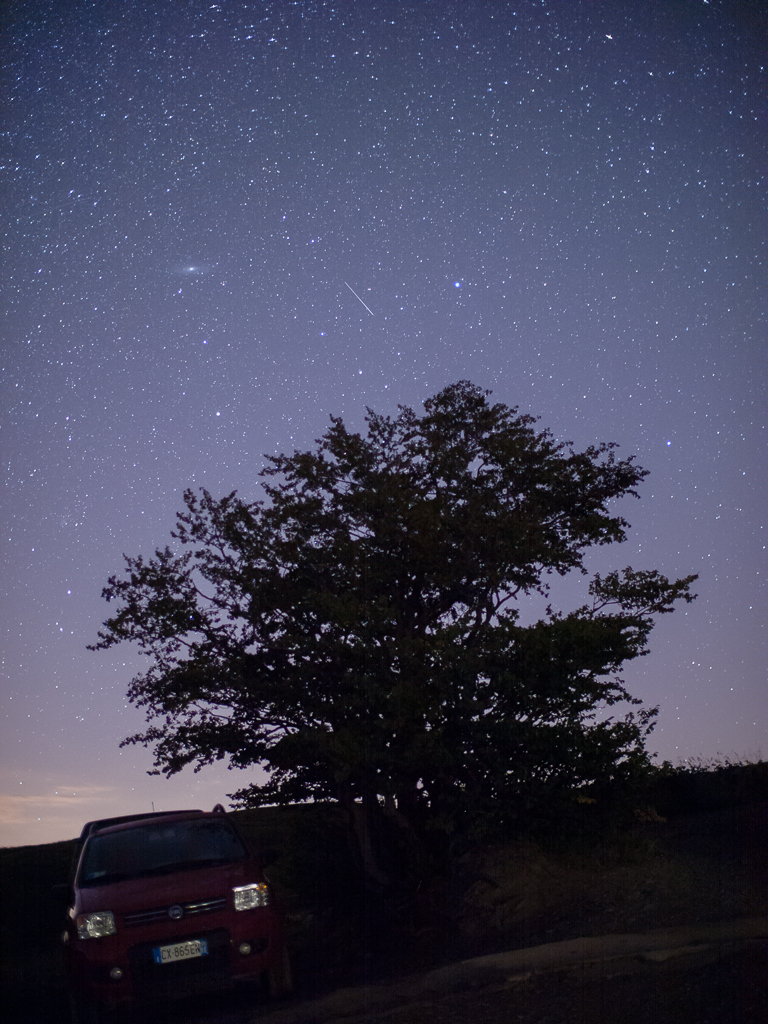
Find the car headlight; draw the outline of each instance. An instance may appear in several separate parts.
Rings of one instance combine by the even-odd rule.
[[[267,883],[254,883],[247,885],[233,888],[235,910],[239,911],[268,906],[269,901],[268,888]]]
[[[78,937],[84,939],[102,937],[116,933],[116,927],[114,915],[111,911],[79,914],[76,921],[77,925]]]

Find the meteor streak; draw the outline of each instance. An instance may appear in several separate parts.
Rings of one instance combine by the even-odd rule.
[[[356,298],[357,298],[370,314],[373,316],[375,315],[373,312],[348,283],[345,280],[345,284]]]

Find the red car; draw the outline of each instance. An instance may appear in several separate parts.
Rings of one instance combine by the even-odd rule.
[[[284,916],[263,874],[263,860],[254,856],[219,804],[211,813],[193,810],[114,818],[88,823],[82,831],[73,882],[69,888],[70,901],[65,941],[75,1016],[89,1017],[99,1005],[106,1007],[129,1001],[150,1001],[229,986],[232,982],[251,979],[264,982],[271,996],[283,995],[291,988],[284,933]]]

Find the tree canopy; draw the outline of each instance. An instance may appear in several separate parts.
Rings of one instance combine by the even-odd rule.
[[[615,500],[633,494],[647,473],[608,442],[579,451],[537,428],[535,418],[489,400],[488,393],[463,380],[425,401],[422,417],[402,405],[394,419],[368,410],[366,434],[350,432],[337,417],[313,450],[272,457],[262,474],[265,500],[253,502],[187,491],[170,546],[148,558],[126,556],[126,574],[111,577],[102,594],[118,608],[101,629],[96,649],[134,640],[149,657],[149,668],[130,684],[129,699],[147,712],[148,728],[124,741],[153,747],[156,771],[169,774],[225,758],[233,767],[264,766],[270,780],[235,795],[256,804],[325,798],[395,816],[416,828],[443,823],[494,805],[510,808],[543,795],[614,775],[646,759],[645,741],[657,709],[642,709],[608,718],[603,709],[634,700],[619,675],[622,665],[646,653],[653,622],[680,600],[690,603],[693,576],[672,582],[656,571],[626,569],[591,578],[587,603],[567,613],[549,608],[537,622],[520,621],[524,598],[547,594],[552,577],[585,572],[584,555],[592,546],[623,542],[629,523],[609,508]]]

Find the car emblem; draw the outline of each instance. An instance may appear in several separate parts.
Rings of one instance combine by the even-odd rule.
[[[183,915],[183,908],[179,905],[172,905],[168,911],[168,915],[171,919],[175,920],[179,920]]]

